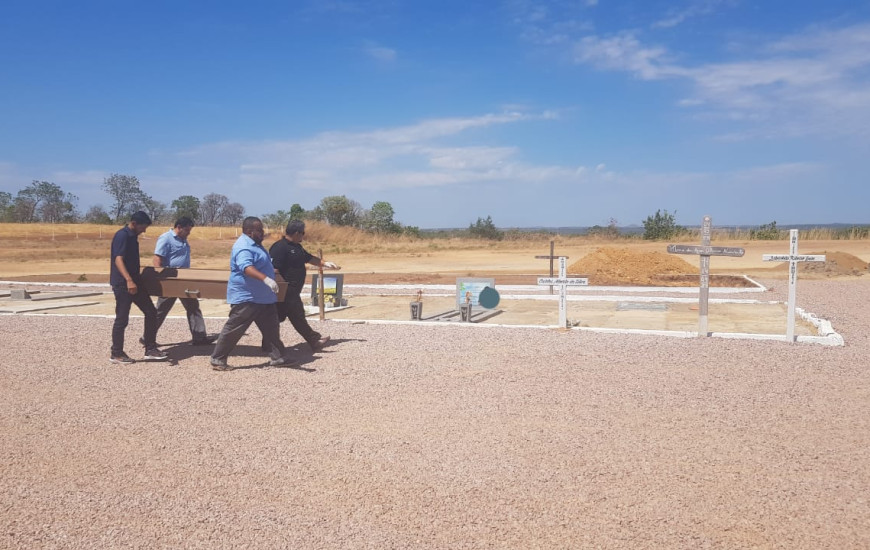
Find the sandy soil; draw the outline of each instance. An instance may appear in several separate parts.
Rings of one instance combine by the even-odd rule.
[[[115,366],[107,361],[112,318],[0,314],[0,548],[717,548],[870,548],[870,376],[868,372],[870,276],[818,274],[801,279],[799,305],[831,321],[847,342],[843,347],[716,339],[689,339],[522,328],[361,324],[333,321],[313,322],[334,343],[316,356],[300,345],[290,351],[298,368],[270,369],[258,351],[259,334],[252,328],[230,360],[237,370],[216,373],[208,367],[209,348],[191,347],[184,319],[168,319],[160,333],[173,362]],[[484,257],[479,253],[387,258],[343,257],[340,263],[353,272],[476,274],[540,273],[547,263],[521,251]],[[734,270],[784,275],[749,257],[735,260]],[[781,253],[782,243],[764,243],[751,253]],[[130,343],[142,333],[141,319],[134,318],[127,332]],[[281,333],[285,342],[299,343],[287,324]],[[867,260],[866,242],[848,252]],[[209,330],[219,330],[223,321],[209,318]],[[6,277],[19,266],[0,265]],[[127,349],[136,358],[142,351],[132,344]],[[782,300],[784,284],[771,292]]]
[[[110,365],[107,360],[110,317],[1,316],[0,398],[0,548],[117,548],[121,547],[258,548],[867,548],[870,544],[870,376],[867,369],[870,286],[866,280],[814,280],[802,285],[803,305],[833,320],[848,342],[840,348],[767,342],[679,339],[633,335],[564,333],[555,330],[326,323],[317,326],[335,342],[318,356],[300,348],[291,352],[301,366],[289,369],[264,369],[256,330],[244,338],[232,363],[246,368],[220,373],[207,368],[207,350],[180,344],[168,347],[175,364]],[[173,342],[187,340],[185,322],[169,319],[162,333]],[[132,340],[142,329],[136,319],[128,330]]]

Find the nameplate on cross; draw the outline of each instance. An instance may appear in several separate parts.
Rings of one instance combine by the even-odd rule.
[[[787,320],[786,337],[789,342],[795,342],[795,317],[796,297],[797,275],[797,264],[803,262],[826,262],[826,255],[798,255],[798,230],[793,228],[790,232],[790,253],[786,255],[766,254],[762,256],[763,261],[768,261],[789,262],[789,286],[787,312]]]
[[[734,247],[717,247],[711,246],[712,220],[710,216],[704,216],[701,231],[701,245],[668,245],[667,249],[668,253],[677,254],[691,254],[700,256],[699,318],[699,324],[698,337],[709,337],[708,328],[710,261],[710,256],[721,256],[742,257],[746,251],[742,248]]]
[[[559,277],[539,277],[537,283],[542,286],[557,286],[559,289],[559,328],[567,328],[567,294],[569,286],[584,286],[588,285],[588,278],[571,278],[567,277],[567,257],[562,256],[557,258],[559,259]]]

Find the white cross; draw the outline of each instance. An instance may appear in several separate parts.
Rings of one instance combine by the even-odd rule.
[[[559,277],[538,277],[537,285],[548,286],[558,286],[559,290],[559,327],[564,329],[567,325],[567,318],[566,314],[567,306],[567,290],[568,286],[583,286],[588,285],[588,278],[567,278],[566,271],[567,257],[559,256]]]
[[[796,300],[797,266],[798,262],[822,262],[826,261],[826,255],[798,255],[798,235],[799,231],[796,229],[790,229],[790,253],[786,255],[763,254],[763,261],[789,261],[789,290],[788,297],[787,330],[786,337],[789,342],[795,342],[795,310]]]
[[[710,247],[712,227],[712,221],[710,216],[705,216],[702,223],[701,234],[701,245],[668,245],[667,249],[668,253],[683,254],[695,254],[700,256],[699,317],[699,326],[698,337],[709,337],[708,328],[709,279],[710,256],[733,256],[740,257],[744,255],[744,249],[736,247]]]

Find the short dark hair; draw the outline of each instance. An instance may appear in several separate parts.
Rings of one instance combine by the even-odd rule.
[[[183,228],[194,227],[195,225],[194,221],[190,217],[186,216],[182,216],[175,221],[174,227],[179,228]]]
[[[242,223],[242,231],[246,234],[252,230],[255,223],[262,223],[259,217],[249,216],[244,219]]]
[[[142,211],[138,211],[131,214],[130,221],[134,222],[138,225],[149,226],[152,224],[152,220],[146,212]]]
[[[288,236],[297,233],[305,233],[305,223],[300,220],[291,220],[286,224],[285,232]]]

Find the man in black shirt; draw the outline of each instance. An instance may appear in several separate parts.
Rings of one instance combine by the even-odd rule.
[[[169,355],[158,349],[156,342],[157,324],[157,314],[156,309],[150,297],[142,286],[138,236],[146,231],[151,224],[151,218],[143,211],[138,211],[131,215],[130,222],[114,234],[111,247],[110,282],[116,301],[115,311],[116,315],[112,331],[112,343],[110,360],[112,363],[127,364],[135,362],[124,351],[125,330],[128,324],[131,305],[135,303],[145,316],[143,340],[146,349],[144,361],[166,361]]]
[[[305,309],[300,296],[301,291],[305,283],[307,273],[306,264],[310,264],[332,269],[339,269],[337,265],[331,262],[324,262],[319,258],[307,252],[301,245],[305,232],[305,225],[303,221],[293,220],[287,224],[283,237],[271,246],[269,252],[274,267],[281,275],[288,284],[284,302],[278,302],[279,321],[288,318],[294,328],[308,343],[314,352],[320,351],[329,340],[329,336],[323,337],[310,326],[306,320]]]

